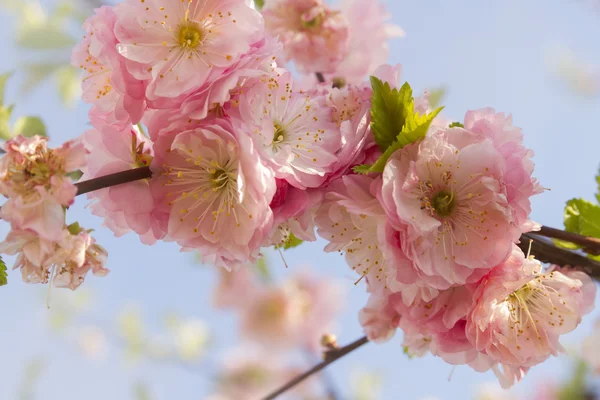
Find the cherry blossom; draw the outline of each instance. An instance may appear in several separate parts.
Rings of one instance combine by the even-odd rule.
[[[65,223],[65,215],[63,207],[67,207],[73,203],[77,190],[67,174],[76,170],[84,165],[85,149],[79,141],[68,141],[59,148],[49,149],[47,145],[47,138],[38,136],[27,138],[19,136],[5,143],[3,148],[6,152],[0,160],[0,193],[9,199],[1,208],[0,217],[5,220],[11,222],[13,228],[23,230],[29,229],[48,240],[53,240],[60,235]]]
[[[263,11],[267,30],[274,36],[278,36],[283,43],[283,50],[287,60],[293,60],[299,71],[310,73],[332,73],[347,54],[349,42],[349,33],[348,23],[341,12],[330,9],[322,0],[271,0],[266,2]]]
[[[153,244],[159,239],[163,238],[166,232],[162,228],[153,214],[155,207],[148,180],[140,180],[123,185],[115,186],[88,193],[87,198],[93,201],[90,207],[93,214],[104,218],[104,224],[114,232],[116,236],[120,236],[132,230],[140,235],[141,241],[146,244]],[[83,170],[84,174],[81,179],[86,180],[134,168],[149,166],[153,158],[152,143],[136,128],[130,126],[126,129],[121,131],[116,130],[109,126],[105,125],[84,133],[83,138],[86,147],[90,150],[87,159],[87,165]]]
[[[137,79],[150,80],[145,94],[150,101],[161,97],[172,98],[202,88],[213,70],[224,71],[236,63],[242,55],[249,51],[253,43],[261,40],[263,33],[263,21],[260,13],[247,5],[245,0],[192,0],[172,2],[161,0],[126,0],[115,8],[117,19],[115,26],[115,33],[119,43],[117,47],[121,55],[127,59],[127,68]]]
[[[226,119],[210,119],[197,123],[192,123],[174,127],[174,131],[167,130],[160,134],[154,145],[154,158],[152,168],[156,177],[150,181],[150,185],[156,205],[154,214],[167,232],[168,238],[176,241],[187,250],[198,249],[205,261],[227,268],[256,259],[260,245],[272,227],[273,214],[269,206],[275,191],[275,181],[270,171],[261,164],[250,138],[245,133],[237,131]]]
[[[117,17],[112,7],[102,6],[96,10],[94,15],[86,20],[83,27],[86,33],[82,41],[77,45],[73,51],[71,62],[74,67],[82,69],[84,73],[82,84],[83,93],[82,97],[85,102],[94,104],[89,116],[92,124],[109,124],[120,130],[131,123],[135,124],[140,121],[146,107],[145,96],[146,85],[145,81],[134,78],[125,67],[125,60],[117,50],[118,41],[114,32],[114,28]]]
[[[475,293],[473,307],[468,313],[466,330],[469,340],[479,352],[483,352],[496,361],[509,366],[531,367],[562,351],[562,346],[558,343],[559,336],[574,330],[581,321],[583,315],[589,312],[593,308],[596,286],[586,273],[567,268],[559,269],[551,268],[544,273],[539,263],[531,259],[526,259],[518,248],[514,248],[510,258],[504,263],[495,268],[482,281]]]
[[[231,110],[234,120],[243,129],[247,130],[265,164],[274,171],[276,178],[285,179],[292,185],[301,189],[318,187],[324,182],[327,173],[331,172],[341,145],[340,133],[338,128],[332,120],[331,111],[323,105],[322,99],[293,91],[292,73],[284,72],[277,76],[269,78],[245,91],[236,100],[237,107]]]

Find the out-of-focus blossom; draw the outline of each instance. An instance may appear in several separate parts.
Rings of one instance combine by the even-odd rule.
[[[578,95],[586,97],[591,97],[600,95],[600,66],[586,64],[586,62],[576,55],[568,48],[556,48],[548,58],[548,62],[553,73],[569,90]],[[591,0],[596,3],[596,0]]]
[[[71,179],[67,174],[76,170],[85,164],[85,150],[82,143],[75,141],[68,141],[59,148],[51,149],[47,148],[47,138],[38,136],[27,138],[20,136],[5,143],[3,149],[7,152],[0,159],[0,193],[9,199],[1,208],[0,217],[5,220],[11,222],[14,229],[27,230],[33,231],[45,239],[52,241],[59,237],[65,223],[64,207],[68,207],[73,203],[77,190]]]
[[[57,287],[65,287],[75,290],[83,281],[90,269],[95,276],[106,276],[109,271],[104,266],[106,261],[107,253],[105,249],[98,245],[88,232],[73,224],[68,228],[64,228],[55,241],[49,241],[40,237],[32,231],[26,230],[12,230],[0,245],[0,253],[17,256],[14,268],[21,270],[23,281],[27,283],[49,283]]]
[[[104,332],[97,327],[91,326],[87,326],[81,328],[77,333],[77,337],[76,339],[79,347],[85,356],[93,360],[102,361],[106,359],[108,355],[108,341]]]
[[[272,212],[269,206],[275,191],[275,181],[270,170],[263,166],[251,140],[244,132],[239,132],[226,119],[210,119],[197,123],[189,123],[161,133],[155,142],[152,169],[156,177],[151,180],[150,184],[157,209],[154,214],[168,233],[168,238],[176,241],[187,250],[197,249],[205,261],[215,265],[230,268],[242,263],[256,260],[259,248],[272,226]]]
[[[359,84],[368,76],[374,73],[375,69],[381,65],[386,63],[389,53],[388,41],[393,38],[404,36],[404,31],[398,26],[386,22],[391,18],[381,3],[375,0],[342,0],[341,5],[341,11],[348,22],[350,34],[348,52],[331,76],[331,78],[342,78],[346,83]]]
[[[283,51],[287,60],[293,60],[299,71],[310,73],[330,73],[335,71],[337,66],[346,57],[348,50],[350,33],[346,19],[341,12],[330,9],[322,0],[271,0],[266,2],[263,11],[267,30],[274,36],[278,36],[283,43]]]
[[[258,289],[258,283],[251,269],[252,265],[244,265],[237,269],[229,271],[225,269],[219,269],[219,280],[213,292],[213,305],[218,308],[237,308],[247,304],[248,299],[254,297],[255,293]]]
[[[114,28],[117,17],[112,7],[103,6],[95,10],[95,14],[87,19],[83,27],[86,33],[83,39],[73,51],[71,62],[74,67],[84,70],[84,77],[82,82],[83,96],[84,101],[94,105],[89,115],[92,124],[98,125],[108,124],[119,130],[123,129],[131,123],[136,124],[141,120],[146,105],[145,98],[145,82],[134,77],[127,70],[125,66],[125,60],[117,51],[118,41],[115,36]]]
[[[88,193],[87,197],[93,201],[90,207],[93,214],[104,218],[104,224],[114,232],[116,236],[120,236],[132,230],[141,236],[142,243],[151,244],[164,237],[165,232],[160,226],[153,214],[155,208],[148,180],[144,179],[95,191]],[[140,133],[138,129],[130,126],[126,130],[118,131],[106,125],[86,132],[83,137],[84,143],[89,150],[82,180],[86,180],[119,172],[150,165],[153,158],[152,142]]]
[[[127,0],[114,8],[118,18],[115,25],[115,33],[119,43],[117,47],[121,55],[127,59],[127,68],[132,75],[141,80],[149,80],[146,92],[147,98],[152,101],[161,98],[173,98],[200,89],[204,86],[213,70],[223,72],[236,63],[242,55],[250,50],[252,44],[262,39],[264,26],[260,13],[248,5],[245,0],[200,0],[168,2],[152,0],[142,2],[138,0]]]
[[[203,355],[206,349],[207,343],[209,338],[208,333],[208,329],[206,325],[203,321],[197,319],[183,320],[175,329],[175,340],[176,350],[179,358],[186,362],[195,361]]]

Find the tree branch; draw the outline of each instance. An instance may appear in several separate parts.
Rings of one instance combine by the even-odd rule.
[[[279,396],[303,381],[312,375],[320,371],[335,361],[367,343],[368,343],[367,337],[363,337],[343,347],[334,350],[330,350],[324,353],[325,358],[323,362],[319,363],[309,370],[293,379],[275,391],[262,399],[264,400],[271,400],[275,399]]]
[[[315,74],[316,74],[317,79],[319,83],[323,83],[326,82],[324,75],[320,72],[316,72]]]
[[[526,255],[531,242],[531,253],[538,260],[545,263],[556,264],[562,266],[567,266],[580,267],[591,276],[600,280],[600,263],[594,260],[572,251],[558,247],[551,242],[551,241],[537,235],[535,231],[521,235],[521,240],[518,245]]]
[[[545,226],[542,226],[540,231],[530,232],[536,235],[562,240],[582,246],[586,252],[595,255],[600,255],[600,239],[592,237],[588,237],[558,229]]]
[[[127,170],[104,176],[99,177],[85,181],[76,183],[75,184],[78,190],[76,195],[79,195],[94,191],[113,186],[115,186],[131,182],[138,180],[150,178],[152,174],[149,167],[143,167]]]

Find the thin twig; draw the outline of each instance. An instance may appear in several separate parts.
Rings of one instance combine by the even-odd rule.
[[[76,183],[75,185],[78,190],[77,195],[79,195],[105,188],[119,185],[151,177],[151,172],[149,167],[140,167],[142,168],[137,168],[99,177],[85,181]]]
[[[576,244],[582,246],[584,250],[588,253],[596,255],[600,255],[600,239],[592,237],[588,237],[558,229],[553,228],[545,226],[542,226],[540,231],[531,232],[537,235],[561,240]]]
[[[304,373],[298,376],[267,396],[262,399],[264,400],[271,400],[275,399],[279,396],[303,381],[312,375],[318,372],[337,360],[365,344],[369,341],[366,336],[359,339],[345,346],[338,349],[329,351],[325,353],[325,360]]]

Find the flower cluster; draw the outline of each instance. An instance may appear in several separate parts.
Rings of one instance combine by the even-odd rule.
[[[109,272],[104,267],[106,252],[101,246],[97,245],[92,237],[76,223],[67,226],[65,222],[65,209],[73,203],[77,190],[68,174],[83,166],[85,162],[85,149],[79,141],[70,141],[55,149],[48,148],[47,138],[38,136],[26,138],[20,136],[5,143],[4,148],[5,153],[0,162],[0,193],[7,198],[0,211],[0,218],[10,223],[11,230],[4,241],[0,244],[0,253],[17,256],[14,268],[20,268],[24,282],[35,283],[47,283],[51,281],[55,286],[76,289],[83,281],[90,269],[95,275],[104,276]]]

